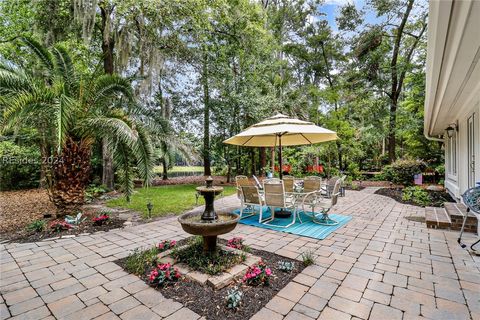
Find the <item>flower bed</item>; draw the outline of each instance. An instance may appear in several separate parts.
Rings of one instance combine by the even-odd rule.
[[[401,203],[419,206],[424,206],[443,207],[443,202],[455,202],[448,193],[444,191],[440,191],[424,190],[428,196],[429,200],[420,204],[413,199],[409,199],[405,197],[404,198],[403,189],[399,188],[383,188],[376,191],[375,194],[383,195],[391,198]]]
[[[25,227],[14,232],[5,233],[0,236],[4,239],[22,243],[42,241],[46,239],[63,237],[68,236],[72,236],[84,233],[92,233],[100,231],[106,231],[117,228],[123,227],[125,220],[113,217],[102,212],[100,214],[93,212],[91,213],[85,213],[83,219],[77,223],[79,224],[68,223],[63,219],[46,219],[48,218],[34,220]]]
[[[151,271],[160,269],[157,263],[150,261],[149,266],[146,266],[143,273],[138,276],[162,293],[166,298],[173,299],[200,315],[212,320],[229,319],[249,319],[271,300],[275,295],[303,270],[304,266],[301,262],[290,259],[262,250],[250,249],[250,253],[261,258],[261,262],[252,267],[248,271],[244,270],[241,277],[226,287],[216,290],[209,286],[190,279],[182,274],[180,278],[161,285],[152,284],[150,279],[157,277],[156,273]],[[158,250],[157,245],[151,249],[145,251],[147,259],[151,259]],[[125,268],[127,257],[114,262]],[[188,243],[188,239],[179,241],[176,245],[180,248]],[[227,245],[227,241],[219,240],[221,245]],[[170,269],[170,274],[177,274],[174,269]],[[248,280],[244,280],[248,273]],[[142,252],[137,253],[140,257]],[[167,265],[162,268],[167,269]]]

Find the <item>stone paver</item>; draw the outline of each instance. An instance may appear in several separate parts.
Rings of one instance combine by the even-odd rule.
[[[301,253],[310,250],[316,257],[316,264],[308,267],[251,318],[256,320],[305,319],[405,319],[480,319],[479,289],[480,283],[480,258],[471,255],[456,244],[457,232],[429,229],[422,223],[404,219],[411,216],[420,217],[424,216],[424,208],[401,204],[391,199],[374,194],[375,188],[368,188],[360,192],[347,191],[347,196],[340,199],[333,212],[354,216],[349,223],[322,241],[244,225],[240,225],[224,238],[240,236],[253,248],[266,250],[301,261]],[[180,303],[164,297],[135,276],[128,274],[112,261],[125,257],[132,249],[146,247],[162,240],[173,239],[178,240],[187,237],[174,217],[117,230],[63,239],[57,239],[35,243],[16,243],[0,244],[0,317],[15,319],[177,319],[182,320],[199,319],[200,316]],[[239,207],[239,201],[233,196],[217,200],[217,209]],[[467,234],[464,239],[468,242],[474,239],[475,235]]]

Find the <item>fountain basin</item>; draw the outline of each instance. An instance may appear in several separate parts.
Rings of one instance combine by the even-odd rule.
[[[204,251],[209,252],[216,250],[217,236],[223,234],[228,233],[235,229],[237,224],[240,219],[239,215],[232,213],[217,213],[217,219],[213,220],[202,220],[202,214],[197,212],[195,213],[186,213],[178,217],[178,220],[184,231],[190,234],[203,236],[204,242]]]
[[[206,221],[201,219],[202,213],[195,212],[197,213],[186,213],[180,216],[179,216],[178,220],[182,227],[185,232],[195,235],[210,236],[215,236],[227,233],[232,231],[236,226],[241,216],[233,213],[217,213],[218,219],[211,221]]]

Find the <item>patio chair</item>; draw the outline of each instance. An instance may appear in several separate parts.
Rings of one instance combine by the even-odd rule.
[[[338,199],[341,182],[341,179],[337,179],[334,186],[330,199],[327,199],[321,196],[321,191],[315,192],[310,193],[305,196],[302,202],[302,206],[304,213],[308,215],[308,214],[305,208],[306,207],[310,206],[312,210],[311,213],[313,223],[330,226],[339,224],[334,220],[329,217],[328,213],[332,207],[336,205]],[[320,213],[315,213],[314,208],[318,207],[321,209]]]
[[[285,192],[287,196],[292,196],[292,195],[294,192],[295,185],[294,178],[293,176],[283,176],[283,180]]]
[[[242,199],[242,194],[241,186],[252,185],[247,176],[241,175],[239,175],[235,177],[236,186],[237,190],[237,197],[240,199]]]
[[[296,206],[294,197],[287,197],[285,193],[284,184],[282,180],[275,180],[266,180],[264,183],[264,188],[265,206],[270,207],[271,217],[262,223],[269,225],[286,228],[294,224],[296,221],[297,214],[301,223],[302,221],[298,214]],[[285,226],[281,226],[270,223],[275,219],[275,208],[279,208],[288,210],[292,211],[292,222]]]
[[[304,178],[303,192],[306,193],[314,192],[317,191],[321,190],[321,187],[322,181],[321,177],[315,176],[308,176]]]
[[[478,254],[478,252],[474,247],[480,243],[480,187],[474,187],[466,190],[462,196],[463,201],[467,208],[467,212],[464,216],[462,225],[459,237],[457,241],[461,246],[463,248],[467,248],[466,244],[462,243],[462,238],[466,223],[468,218],[471,212],[477,219],[477,234],[478,240],[471,244],[470,248],[474,253]]]
[[[254,186],[250,186],[241,186],[242,192],[241,202],[240,215],[240,219],[246,218],[252,216],[256,214],[255,209],[256,205],[259,209],[259,223],[261,223],[266,219],[262,219],[263,211],[263,201],[259,191],[258,187]],[[244,209],[248,209],[249,215],[243,215]]]
[[[261,189],[262,191],[263,187],[258,178],[254,175],[252,175],[253,178],[255,182],[255,184],[260,191]]]
[[[332,196],[333,192],[336,182],[340,180],[341,178],[337,176],[333,176],[333,177],[329,179],[324,187],[322,187],[322,195],[328,198],[329,198]]]

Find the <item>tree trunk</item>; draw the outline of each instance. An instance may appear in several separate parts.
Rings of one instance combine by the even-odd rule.
[[[250,151],[251,167],[251,174],[252,176],[256,174],[256,168],[255,153],[255,149],[253,148],[252,147]]]
[[[162,166],[163,170],[162,175],[162,180],[168,180],[168,167],[166,159],[166,157],[163,157],[162,160]]]
[[[210,141],[209,136],[210,120],[209,115],[210,117],[209,95],[208,76],[207,56],[208,55],[204,54],[202,73],[203,98],[204,106],[204,127],[203,149],[204,171],[204,176],[211,176],[210,157]]]
[[[388,152],[389,162],[391,163],[395,161],[396,159],[396,137],[395,133],[396,129],[396,120],[397,102],[396,100],[392,100],[390,106],[389,124],[388,137]]]
[[[113,157],[111,152],[108,147],[108,143],[106,139],[102,139],[102,162],[103,166],[102,173],[102,184],[109,189],[114,189],[114,176]]]
[[[61,154],[56,157],[53,162],[53,184],[50,190],[52,200],[57,209],[57,216],[61,217],[67,214],[76,214],[76,212],[84,202],[85,190],[89,180],[90,174],[90,169],[91,145],[87,140],[75,141],[71,138],[68,138]]]
[[[265,176],[266,158],[266,151],[265,147],[261,147],[259,153],[260,171],[259,173],[261,177]]]
[[[408,18],[413,7],[414,0],[408,0],[407,7],[405,13],[403,14],[401,22],[396,31],[394,42],[392,57],[390,64],[391,72],[391,87],[389,95],[390,100],[390,109],[388,135],[388,155],[390,163],[394,162],[396,159],[395,149],[396,151],[396,140],[395,136],[396,126],[396,115],[398,98],[399,98],[406,70],[401,72],[400,77],[398,74],[398,57],[400,53],[400,47],[404,29],[408,20]],[[419,40],[417,38],[409,53],[406,57],[407,64],[409,62],[414,49]],[[426,26],[425,24],[419,36],[420,38]]]
[[[102,39],[102,50],[104,70],[105,74],[113,74],[114,70],[114,57],[113,53],[114,47],[114,40],[111,36],[109,31],[110,29],[108,25],[110,18],[111,10],[112,9],[100,6],[101,15]],[[103,139],[102,142],[102,184],[109,189],[114,189],[114,179],[113,156],[108,148],[106,139]]]

